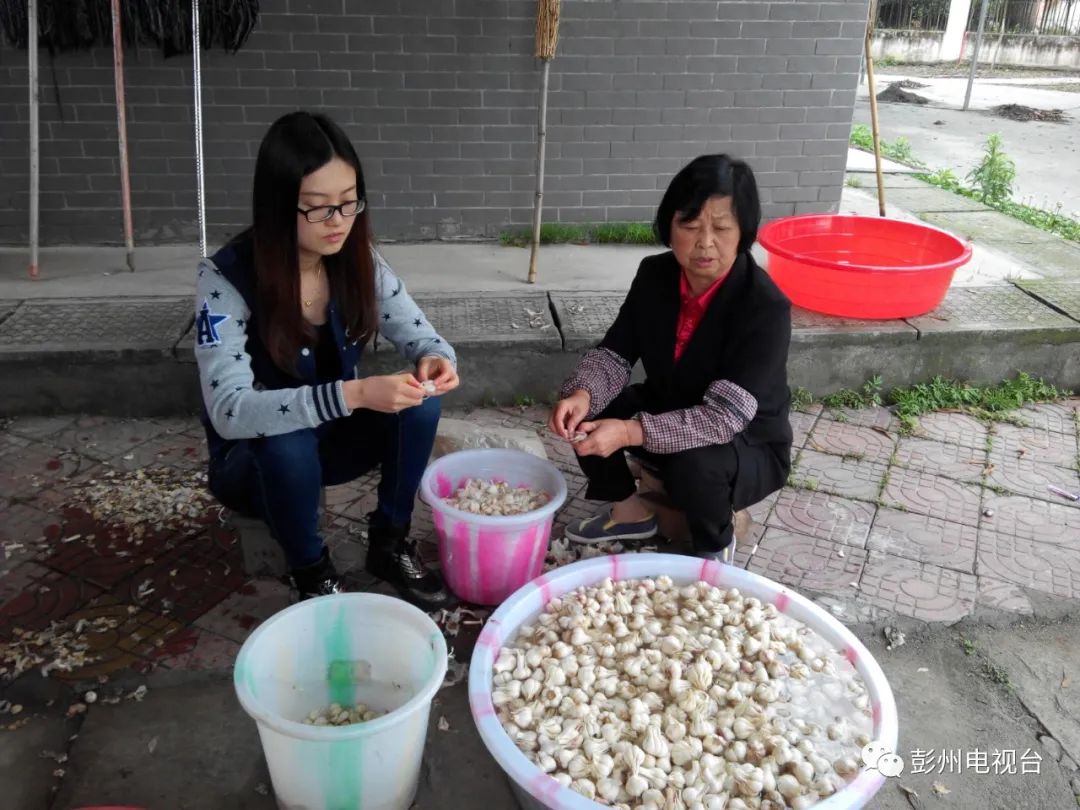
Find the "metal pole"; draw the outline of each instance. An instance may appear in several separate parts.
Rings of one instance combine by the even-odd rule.
[[[37,278],[39,274],[39,199],[40,177],[39,142],[39,91],[38,68],[38,33],[37,0],[28,0],[28,56],[30,119],[29,145],[30,151],[30,257],[29,274],[31,278]]]
[[[977,34],[974,46],[969,77],[963,107],[964,111],[968,110],[973,84],[975,78],[979,51],[984,32],[989,4],[989,0],[982,0],[982,4]]]
[[[117,114],[118,138],[119,145],[124,233],[127,265],[130,272],[135,271],[131,193],[126,128],[126,109],[123,61],[122,29],[120,0],[111,0],[113,29],[112,34],[113,43],[114,74]]]
[[[205,214],[204,168],[201,84],[201,51],[199,25],[199,0],[192,0],[192,29],[194,112],[196,157],[199,242],[201,254],[204,258],[207,254]]]

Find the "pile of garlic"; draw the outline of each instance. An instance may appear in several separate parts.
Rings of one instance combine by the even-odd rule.
[[[515,488],[504,482],[486,481],[478,479],[468,479],[453,496],[443,499],[452,507],[475,514],[498,516],[516,515],[539,509],[550,501],[550,496],[545,492],[532,489],[524,486]]]
[[[872,730],[868,692],[849,663],[808,628],[734,589],[725,591],[701,582],[681,588],[665,576],[585,587],[556,600],[498,656],[494,666],[493,701],[506,734],[542,770],[589,799],[625,810],[780,810],[803,810],[837,791],[858,770],[857,759]]]
[[[330,725],[335,726],[341,726],[366,722],[381,716],[382,712],[374,711],[360,702],[353,707],[343,706],[333,702],[329,707],[313,710],[302,722],[306,724],[320,726]]]

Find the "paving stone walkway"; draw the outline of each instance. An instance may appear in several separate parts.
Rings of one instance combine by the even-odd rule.
[[[929,622],[954,622],[981,608],[1030,614],[1033,594],[1064,600],[1080,599],[1080,504],[1051,493],[1049,485],[1080,493],[1078,433],[1080,398],[1020,409],[1011,422],[989,425],[958,412],[923,416],[916,430],[906,434],[888,409],[824,409],[817,405],[793,414],[796,459],[789,486],[754,507],[751,540],[740,547],[737,564],[811,594],[848,623],[895,614]],[[63,416],[9,419],[0,438],[0,643],[13,641],[17,634],[105,618],[107,631],[85,634],[92,662],[55,676],[76,682],[124,671],[226,669],[253,626],[290,603],[288,587],[274,579],[250,579],[244,574],[238,538],[218,507],[201,494],[206,445],[196,420],[135,420]],[[324,524],[333,554],[356,588],[377,590],[381,585],[364,573],[365,515],[376,503],[372,476],[329,490]],[[544,431],[545,410],[532,407],[475,410],[448,414],[481,425],[523,428],[541,434],[550,458],[567,476],[569,497],[554,530],[594,509],[582,497],[585,484],[570,449]],[[140,491],[176,497],[176,509],[191,511],[137,527],[123,517]],[[418,535],[434,541],[429,510],[420,504],[415,522]],[[433,541],[425,546],[430,560],[437,559]]]

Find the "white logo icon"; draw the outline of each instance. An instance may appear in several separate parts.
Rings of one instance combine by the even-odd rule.
[[[873,741],[862,748],[862,760],[868,769],[877,771],[886,777],[897,777],[904,771],[905,765],[904,760],[881,742]]]

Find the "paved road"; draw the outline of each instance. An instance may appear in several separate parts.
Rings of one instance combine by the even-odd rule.
[[[911,142],[914,155],[933,169],[951,168],[961,179],[980,161],[987,136],[995,132],[1002,134],[1005,150],[1017,165],[1014,200],[1052,209],[1060,202],[1065,212],[1080,217],[1080,110],[1080,93],[1042,89],[1039,85],[1055,81],[1043,79],[990,79],[976,82],[971,110],[961,111],[966,81],[958,78],[918,78],[929,87],[912,91],[931,99],[928,105],[885,103],[878,105],[882,137],[890,141],[902,136]],[[1019,104],[1046,109],[1063,109],[1071,118],[1069,123],[1018,122],[991,115],[989,108],[1003,104]],[[860,89],[853,121],[870,126],[870,113],[867,89],[864,84]],[[904,78],[893,69],[878,77],[879,92],[892,81]]]

